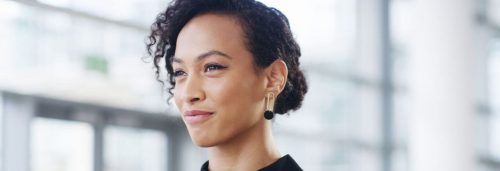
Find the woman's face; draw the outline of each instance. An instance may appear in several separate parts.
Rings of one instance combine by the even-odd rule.
[[[265,124],[263,117],[266,82],[265,76],[256,71],[252,55],[245,46],[242,28],[236,18],[230,16],[213,14],[204,14],[194,18],[185,25],[178,36],[173,66],[176,85],[174,89],[174,99],[194,143],[203,147],[208,147],[225,143],[259,124]]]

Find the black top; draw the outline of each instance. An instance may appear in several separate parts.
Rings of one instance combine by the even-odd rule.
[[[300,167],[291,156],[287,154],[279,159],[275,162],[263,168],[258,170],[259,171],[303,171]],[[209,171],[208,168],[209,163],[207,160],[202,166],[201,171]]]

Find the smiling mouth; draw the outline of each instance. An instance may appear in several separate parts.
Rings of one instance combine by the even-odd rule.
[[[188,110],[190,111],[186,111],[184,115],[185,121],[186,123],[190,125],[194,125],[199,124],[206,121],[212,117],[214,113],[215,112],[211,112],[196,110]]]

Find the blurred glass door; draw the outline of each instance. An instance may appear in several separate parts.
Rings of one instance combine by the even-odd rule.
[[[108,126],[104,131],[104,171],[165,171],[167,167],[167,139],[164,133],[159,131],[137,128],[114,126]]]
[[[31,171],[93,171],[93,148],[94,134],[92,126],[88,123],[55,119],[39,118],[35,118],[31,124]]]

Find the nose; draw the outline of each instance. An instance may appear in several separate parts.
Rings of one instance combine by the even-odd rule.
[[[192,104],[201,101],[205,99],[205,93],[203,89],[203,87],[202,80],[199,78],[195,76],[192,76],[188,77],[184,85],[183,89],[182,93],[183,101],[189,104]]]

